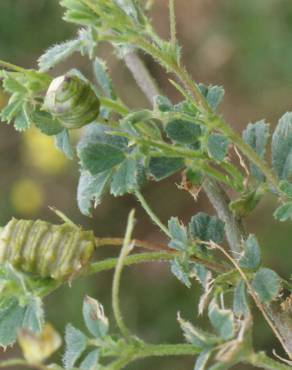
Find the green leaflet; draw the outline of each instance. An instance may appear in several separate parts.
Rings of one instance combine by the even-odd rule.
[[[170,100],[166,97],[164,96],[158,95],[154,97],[154,105],[155,109],[161,112],[168,112],[173,110],[174,108],[174,107]]]
[[[239,262],[239,266],[242,268],[247,269],[254,270],[258,269],[261,263],[261,254],[260,247],[256,238],[255,235],[249,235],[247,240],[244,243],[244,253],[242,257],[240,258]]]
[[[79,156],[82,167],[90,172],[92,175],[96,175],[107,170],[108,170],[121,163],[125,158],[123,151],[113,146],[107,144],[99,143],[89,144],[78,151],[78,156]]]
[[[40,332],[41,332],[44,322],[44,315],[43,304],[40,298],[35,296],[32,296],[26,308],[23,320],[22,327],[26,328],[35,333]]]
[[[188,260],[184,261],[183,258],[176,257],[175,259],[171,261],[171,271],[177,278],[180,281],[186,286],[189,288],[191,287],[191,282],[189,278],[189,264]]]
[[[201,352],[196,361],[195,364],[194,370],[202,370],[206,369],[206,366],[208,361],[210,357],[212,352],[209,350],[205,350]]]
[[[275,130],[272,137],[272,163],[275,170],[277,174],[280,179],[289,179],[292,174],[292,112],[287,112],[281,117]]]
[[[80,370],[96,370],[98,369],[99,351],[97,348],[89,353],[81,363],[80,366]]]
[[[59,121],[53,118],[53,116],[49,113],[39,109],[37,109],[32,112],[31,117],[32,122],[33,122],[38,129],[44,134],[49,136],[56,135],[60,134],[64,129],[61,125]]]
[[[233,301],[233,309],[234,315],[240,318],[240,317],[244,317],[248,316],[250,312],[247,299],[246,292],[245,284],[243,280],[240,280],[236,287],[235,286]]]
[[[138,189],[139,185],[139,163],[135,159],[129,158],[124,161],[118,166],[113,175],[112,179],[110,192],[115,196],[120,196],[129,193],[133,192]]]
[[[227,153],[229,142],[228,138],[220,134],[211,134],[208,138],[208,142],[207,146],[210,157],[219,162],[223,161],[227,154]]]
[[[69,133],[67,129],[63,129],[62,131],[55,136],[55,143],[56,147],[66,155],[66,157],[70,159],[71,160],[73,159],[74,153],[73,148],[70,142],[70,140]]]
[[[268,303],[277,297],[280,291],[281,287],[281,282],[280,278],[277,273],[272,270],[268,268],[262,268],[257,271],[252,282],[252,287],[256,292],[260,300],[264,303]]]
[[[248,124],[247,128],[243,132],[243,138],[245,142],[249,145],[256,151],[260,158],[264,158],[268,141],[269,135],[269,125],[264,121],[266,120],[262,120],[257,122]],[[260,170],[253,164],[251,162],[250,168],[252,175],[260,181],[264,181],[264,177]]]
[[[74,53],[79,50],[81,45],[81,41],[78,39],[73,39],[75,40],[70,40],[53,46],[48,49],[38,60],[38,64],[40,71],[44,72],[48,71],[56,65],[66,59]]]
[[[104,314],[103,306],[99,302],[92,298],[88,296],[86,296],[83,303],[83,317],[87,328],[92,335],[97,338],[101,339],[107,335],[109,327],[109,323],[107,318]]]
[[[110,181],[111,176],[113,171],[108,171],[102,172],[94,176],[89,173],[89,171],[81,170],[77,191],[77,200],[78,206],[81,212],[85,215],[90,216],[91,212],[90,212],[93,201],[93,208],[100,204],[102,196],[105,192]]]
[[[273,215],[275,219],[282,222],[292,219],[292,202],[288,202],[278,208],[276,210]]]
[[[203,96],[205,97],[209,104],[211,108],[215,110],[219,105],[223,99],[224,97],[224,92],[225,94],[223,87],[214,85],[205,86],[205,85],[200,83],[198,86]]]
[[[197,143],[199,138],[201,135],[201,128],[199,125],[189,121],[181,120],[177,119],[171,121],[167,123],[165,130],[167,134],[167,135],[172,141],[177,142],[183,144],[190,144]]]
[[[182,251],[186,251],[186,250],[188,246],[188,237],[186,227],[181,223],[177,217],[171,217],[169,221],[168,222],[168,228],[171,235],[171,240],[168,246],[174,249]]]
[[[65,336],[65,345],[66,343],[65,352],[63,358],[63,363],[66,370],[71,370],[74,366],[85,350],[87,346],[87,337],[79,330],[75,328],[70,324],[69,323],[66,327]]]
[[[17,336],[17,332],[22,326],[23,321],[25,313],[25,307],[20,306],[17,299],[13,298],[2,307],[0,309],[0,346],[6,347],[14,342]]]
[[[215,299],[213,299],[209,305],[208,312],[208,316],[211,323],[214,328],[220,337],[225,340],[231,339],[233,337],[235,329],[234,324],[234,318],[233,314],[231,310],[223,309],[220,308],[217,303]]]
[[[184,160],[180,158],[158,157],[152,157],[154,158],[150,158],[149,165],[149,174],[157,181],[159,181],[166,178],[171,175],[180,170],[184,167]]]
[[[216,243],[221,244],[224,238],[224,223],[219,219],[215,216],[210,216],[200,211],[199,213],[192,217],[190,222],[188,226],[190,234],[193,239],[197,239],[208,242],[212,240]]]
[[[96,57],[94,61],[93,67],[93,71],[97,82],[102,89],[103,93],[109,98],[113,99],[113,100],[117,99],[117,97],[113,88],[112,82],[107,72],[107,66],[105,62],[101,59]]]

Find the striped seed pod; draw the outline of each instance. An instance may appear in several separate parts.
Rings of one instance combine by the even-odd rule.
[[[72,73],[68,73],[54,79],[51,83],[48,89],[45,97],[43,109],[53,115],[65,128],[72,129],[79,128],[94,121],[99,114],[100,106],[100,102],[93,89],[88,83]]]
[[[61,281],[69,279],[90,261],[95,247],[94,240],[94,236],[92,231],[86,231],[68,224],[54,225],[44,221],[39,220],[35,221],[31,220],[18,220],[13,218],[1,231],[0,238],[0,263],[9,263],[20,271],[32,273],[43,278],[49,277]]]

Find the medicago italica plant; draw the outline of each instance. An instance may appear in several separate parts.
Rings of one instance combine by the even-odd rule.
[[[80,211],[89,217],[92,207],[97,207],[104,193],[109,191],[115,198],[129,193],[136,197],[153,222],[167,238],[167,245],[158,245],[134,239],[134,211],[130,212],[124,238],[100,238],[76,225],[59,211],[55,210],[62,220],[62,225],[54,225],[42,220],[12,220],[1,229],[0,239],[1,285],[0,308],[0,344],[5,347],[18,341],[25,357],[1,362],[0,367],[28,366],[38,369],[100,369],[115,370],[122,369],[135,360],[153,356],[194,356],[194,369],[228,369],[242,362],[262,368],[283,370],[290,368],[292,359],[291,283],[262,263],[261,248],[255,235],[247,233],[243,222],[266,194],[272,194],[280,203],[273,216],[280,222],[292,220],[292,112],[285,113],[272,133],[264,120],[248,124],[241,135],[234,131],[217,110],[225,92],[222,87],[195,83],[181,61],[181,50],[176,34],[174,0],[169,0],[170,38],[165,41],[156,33],[149,19],[149,3],[137,0],[61,0],[60,4],[64,9],[64,20],[79,26],[76,38],[50,48],[38,59],[38,69],[27,69],[1,61],[1,77],[4,89],[11,98],[0,114],[3,121],[14,124],[15,129],[22,132],[34,125],[43,135],[54,136],[57,147],[80,165],[80,177],[77,192],[77,200]],[[151,344],[131,333],[123,319],[120,307],[120,278],[124,266],[149,261],[168,261],[172,273],[186,286],[200,285],[202,290],[197,313],[208,316],[209,328],[200,328],[178,315],[177,319],[185,338],[185,343],[165,344]],[[83,315],[87,332],[81,331],[69,323],[66,328],[63,364],[46,364],[50,355],[61,345],[60,335],[44,319],[43,297],[75,278],[114,268],[112,291],[112,308],[119,333],[112,333],[101,303],[87,296],[83,303]],[[148,181],[160,181],[176,173],[181,173],[181,188],[195,198],[201,188],[205,191],[217,214],[197,213],[186,226],[176,217],[171,217],[167,225],[163,224],[143,196],[143,185]],[[124,103],[115,90],[107,71],[106,63],[97,56],[96,47],[101,41],[113,45],[117,55],[128,67],[151,104],[151,109],[132,110]],[[259,310],[286,353],[285,359],[277,355],[273,358],[255,350],[252,341],[254,310]],[[173,85],[181,95],[180,103],[174,104],[158,87],[140,58],[139,53],[147,54],[163,67]],[[56,79],[51,76],[51,70],[78,51],[92,63],[95,78],[93,82],[74,68]],[[94,261],[93,250],[107,245],[121,245],[119,257]],[[80,129],[80,140],[75,148],[70,141],[71,131]],[[232,152],[239,158],[238,165],[230,160]],[[233,200],[226,194],[232,189]],[[228,247],[221,246],[226,237]],[[267,158],[266,152],[271,152],[271,160]]]

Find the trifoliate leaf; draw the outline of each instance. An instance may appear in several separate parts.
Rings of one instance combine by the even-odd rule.
[[[113,88],[112,82],[107,72],[107,67],[106,62],[99,58],[95,58],[94,64],[93,65],[93,69],[95,77],[98,83],[102,89],[104,94],[109,98],[113,99],[114,100],[117,98]]]
[[[263,120],[257,122],[248,124],[247,128],[243,132],[243,140],[255,150],[259,157],[263,159],[265,155],[267,145],[269,136],[269,125]],[[252,175],[260,181],[264,181],[264,176],[262,173],[255,165],[251,163],[250,168]]]
[[[103,306],[99,302],[92,298],[88,296],[86,296],[83,303],[83,317],[87,328],[91,334],[97,338],[102,338],[106,336],[108,332],[109,324],[107,317],[104,314]]]
[[[210,357],[212,352],[209,350],[205,350],[201,352],[196,361],[195,364],[194,370],[205,370],[206,368],[207,363]]]
[[[226,156],[228,148],[229,142],[228,138],[222,135],[218,134],[211,134],[208,138],[208,145],[207,143],[208,151],[210,157],[219,162],[223,161]]]
[[[277,273],[272,270],[268,268],[260,268],[257,272],[252,282],[252,287],[256,292],[260,300],[264,303],[268,303],[277,297],[280,291],[281,287],[281,282],[280,278]]]
[[[121,196],[127,193],[130,193],[138,189],[139,185],[139,170],[137,161],[131,158],[127,159],[119,165],[114,173],[111,184],[111,188],[110,192],[115,196]]]
[[[248,238],[244,243],[244,253],[240,259],[239,262],[240,267],[246,269],[254,270],[258,269],[261,263],[261,254],[260,247],[257,240],[255,236],[255,235],[250,234]]]
[[[149,165],[149,174],[157,181],[159,181],[166,178],[171,175],[180,170],[184,167],[184,161],[180,158],[158,157],[152,157],[154,158],[150,158]]]
[[[215,299],[213,299],[210,304],[208,310],[208,316],[211,323],[214,328],[218,334],[222,339],[227,340],[232,338],[234,334],[234,319],[233,314],[231,310],[223,309],[220,308],[217,303]]]
[[[73,148],[70,142],[70,140],[69,133],[67,129],[65,129],[55,136],[55,144],[57,148],[63,152],[66,156],[68,158],[72,160],[74,155]]]
[[[198,86],[203,96],[205,97],[209,104],[211,108],[215,110],[219,105],[220,104],[224,97],[224,92],[225,94],[223,87],[214,85],[213,87],[212,85],[206,86],[202,84],[199,84]]]
[[[201,128],[199,125],[192,122],[178,119],[171,121],[167,123],[165,130],[167,134],[167,135],[172,141],[177,142],[183,144],[192,144],[198,142],[198,140],[201,134]]]
[[[186,227],[180,222],[178,218],[174,217],[172,217],[168,222],[168,228],[171,235],[171,240],[169,244],[169,248],[170,247],[177,250],[183,251],[187,249],[188,243],[188,237]]]
[[[87,337],[79,330],[75,328],[70,324],[69,323],[66,327],[65,338],[65,342],[66,346],[65,351],[63,358],[63,360],[64,366],[66,370],[70,370],[75,364],[85,350],[87,345]]]
[[[286,221],[290,219],[292,220],[292,202],[288,202],[278,208],[276,210],[273,215],[275,219],[282,222]]]
[[[89,353],[81,363],[80,366],[80,370],[98,370],[99,351],[97,348]]]
[[[188,261],[183,261],[181,258],[177,257],[175,259],[171,261],[171,271],[177,278],[180,281],[189,288],[191,287],[191,283],[189,277],[189,265]]]
[[[246,290],[244,281],[241,280],[237,285],[234,291],[233,304],[233,311],[235,315],[235,316],[239,317],[239,318],[248,316],[250,311],[249,310],[246,294]]]
[[[277,174],[280,179],[288,179],[292,174],[292,112],[287,112],[281,117],[275,130],[273,134],[272,141],[272,161],[273,167]]]
[[[219,219],[215,216],[210,216],[202,212],[200,212],[191,218],[191,220],[188,226],[190,235],[193,239],[197,239],[208,242],[212,240],[214,242],[219,244],[223,242],[224,236],[224,223]]]
[[[93,206],[95,207],[100,204],[103,195],[106,189],[111,177],[112,171],[108,171],[102,172],[94,176],[89,173],[89,171],[81,170],[78,186],[77,193],[77,198],[78,206],[81,212],[85,215],[90,216],[90,212],[93,201]]]
[[[14,298],[4,303],[0,309],[0,346],[5,347],[13,343],[16,339],[18,331],[22,326],[23,321],[25,313],[25,307],[20,306],[17,299]]]

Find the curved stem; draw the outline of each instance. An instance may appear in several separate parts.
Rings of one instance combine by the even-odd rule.
[[[130,333],[124,322],[120,308],[119,293],[121,276],[125,258],[126,258],[131,249],[131,238],[134,226],[135,219],[134,218],[135,211],[133,209],[129,215],[128,219],[126,232],[124,240],[122,249],[116,265],[113,279],[112,290],[112,304],[114,316],[117,324],[121,332],[125,337],[129,337]]]
[[[0,61],[0,67],[1,67],[11,70],[18,72],[22,72],[21,73],[28,71],[24,68],[5,61],[1,60]]]
[[[139,191],[136,191],[135,194],[141,205],[153,222],[170,238],[171,238],[171,235],[168,229],[160,220],[155,214],[152,210],[143,196]]]

